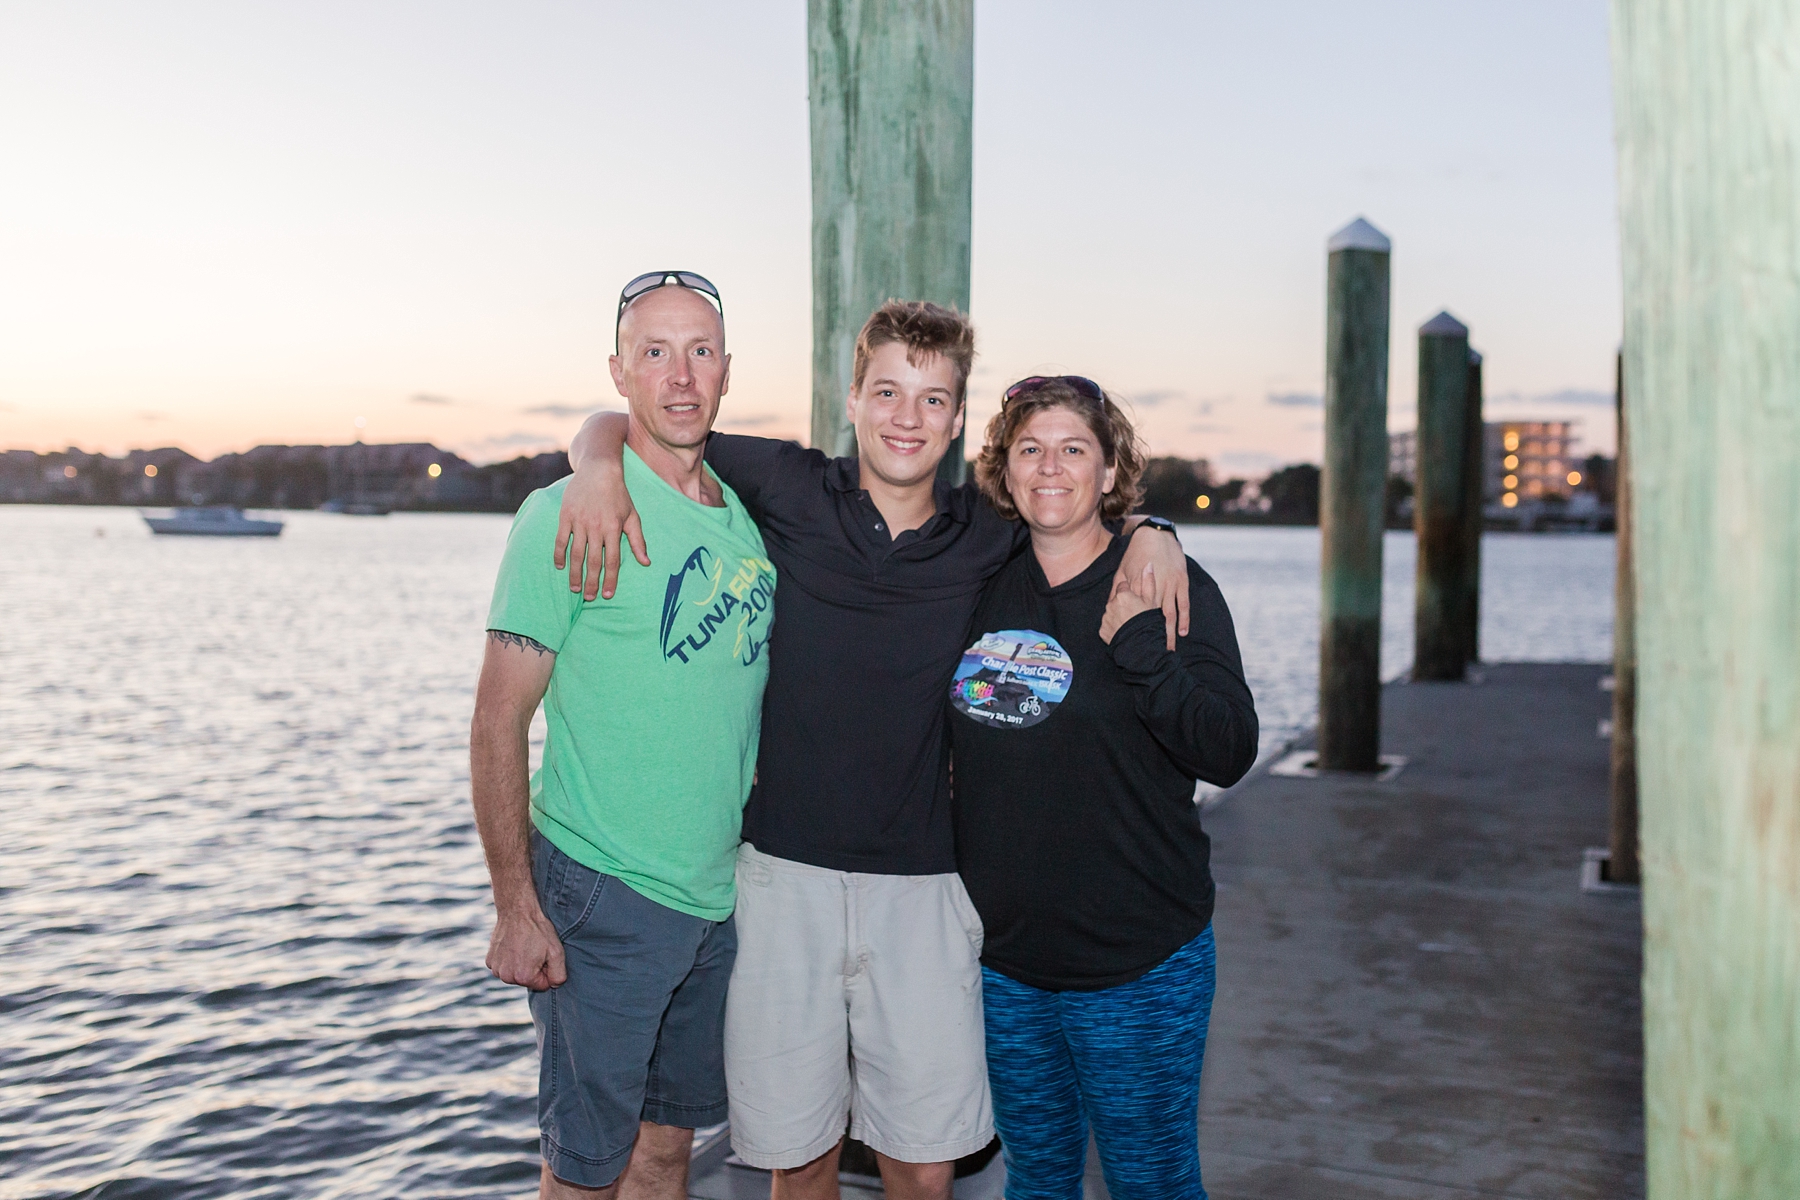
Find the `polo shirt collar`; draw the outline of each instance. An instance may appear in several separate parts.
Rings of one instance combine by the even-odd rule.
[[[827,487],[834,491],[852,496],[865,490],[860,486],[860,467],[858,459],[852,455],[831,459],[823,476]],[[960,492],[939,478],[934,483],[934,507],[937,515],[948,515],[959,523],[968,523],[971,519],[966,493]]]

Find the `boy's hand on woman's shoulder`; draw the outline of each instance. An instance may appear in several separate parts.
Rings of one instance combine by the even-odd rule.
[[[638,563],[648,568],[650,562],[640,520],[625,484],[621,463],[590,459],[573,473],[562,496],[554,557],[555,568],[568,570],[570,590],[581,592],[587,601],[599,596],[610,600],[615,593],[624,542],[628,542]]]
[[[1178,637],[1189,633],[1189,582],[1186,553],[1179,539],[1160,529],[1139,524],[1128,531],[1129,540],[1124,557],[1114,578],[1115,596],[1120,582],[1131,581],[1135,586],[1141,579],[1146,567],[1152,567],[1156,590],[1153,607],[1161,608],[1165,616],[1166,646],[1172,652],[1176,647]]]

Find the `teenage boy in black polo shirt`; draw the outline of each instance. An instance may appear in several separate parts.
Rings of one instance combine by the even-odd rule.
[[[974,329],[963,315],[927,303],[890,301],[871,316],[858,337],[847,410],[857,432],[858,457],[833,459],[784,441],[715,434],[705,458],[756,518],[783,583],[771,642],[757,781],[746,806],[738,871],[738,954],[727,1005],[725,1053],[733,1147],[743,1159],[775,1171],[775,1197],[836,1197],[838,1152],[845,1129],[876,1150],[889,1196],[949,1199],[954,1159],[981,1149],[992,1137],[980,1005],[980,922],[954,869],[945,715],[946,697],[981,587],[1027,539],[1020,524],[1000,518],[972,484],[958,489],[936,481],[937,466],[963,425],[965,386],[974,355]],[[559,567],[572,533],[571,586],[610,596],[624,529],[641,563],[649,560],[619,469],[625,421],[618,414],[595,414],[573,441],[557,549]],[[1167,598],[1170,622],[1185,621],[1185,558],[1176,540],[1156,531],[1135,540],[1121,570],[1137,578],[1146,564],[1183,588]]]

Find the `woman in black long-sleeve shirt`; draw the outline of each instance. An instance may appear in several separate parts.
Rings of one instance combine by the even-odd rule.
[[[1190,559],[1191,631],[1169,650],[1151,578],[1112,583],[1125,547],[1106,527],[1134,505],[1144,457],[1127,417],[1091,380],[1066,376],[1025,380],[1009,390],[976,466],[980,484],[1003,513],[1018,512],[1032,531],[1032,553],[1019,555],[988,584],[951,692],[958,867],[985,927],[984,988],[990,1082],[1007,1163],[1009,1199],[1079,1197],[1088,1130],[1093,1128],[1111,1195],[1203,1200],[1197,1145],[1198,1083],[1213,990],[1212,885],[1208,843],[1193,797],[1195,779],[1229,786],[1255,760],[1257,723],[1228,610],[1214,581]]]

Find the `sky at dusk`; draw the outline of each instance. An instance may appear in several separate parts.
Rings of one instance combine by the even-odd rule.
[[[810,398],[809,182],[804,0],[543,3],[8,0],[0,20],[0,447],[105,449],[177,445],[204,456],[270,442],[432,441],[480,462],[561,446],[588,410],[621,406],[606,370],[618,286],[642,270],[682,267],[708,274],[724,291],[734,371],[721,428],[806,439]],[[1577,419],[1587,448],[1610,452],[1612,364],[1621,324],[1606,13],[1602,0],[1211,3],[977,0],[972,311],[981,337],[969,417],[979,431],[1010,379],[1047,369],[1088,374],[1131,399],[1154,451],[1206,457],[1235,475],[1320,456],[1326,238],[1360,214],[1394,239],[1390,427],[1412,427],[1417,325],[1448,307],[1484,354],[1489,416]]]

